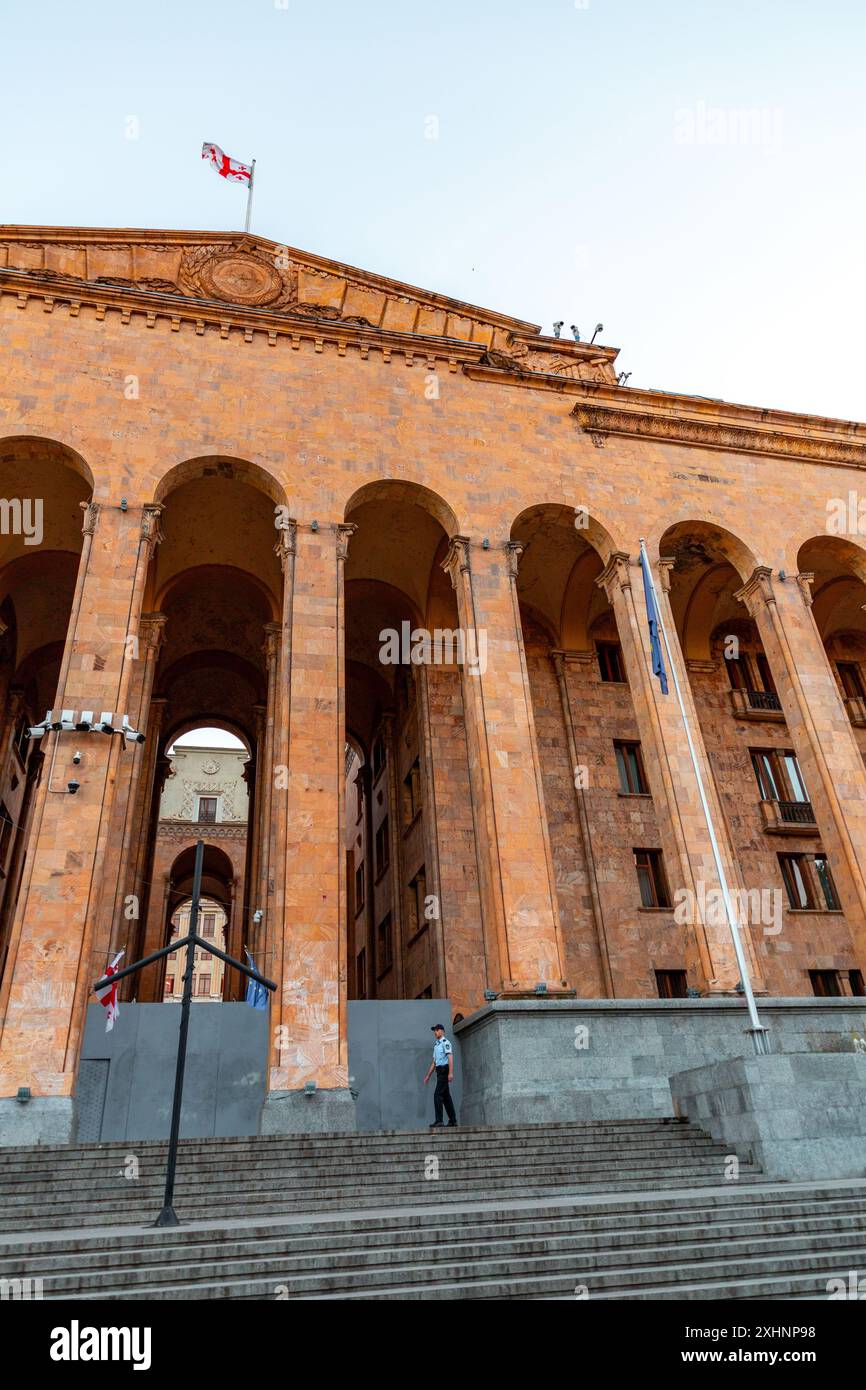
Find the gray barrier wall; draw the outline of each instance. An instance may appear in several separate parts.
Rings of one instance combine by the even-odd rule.
[[[753,1053],[745,1004],[739,998],[684,1000],[497,1000],[458,1024],[456,1031],[462,1046],[466,1080],[462,1118],[469,1124],[544,1124],[558,1121],[623,1119],[674,1115],[669,1080],[676,1073]],[[866,1039],[866,998],[806,998],[759,1000],[759,1012],[768,1028],[772,1054],[856,1052],[856,1039]]]
[[[134,1004],[121,1002],[119,1018],[111,1032],[105,1032],[105,1011],[101,1004],[89,1005],[76,1093],[76,1138],[78,1142],[168,1138],[181,1009],[179,1004]],[[269,1010],[252,1009],[247,1003],[197,1003],[191,1007],[180,1136],[184,1138],[256,1135],[266,1086]]]
[[[441,1021],[454,1048],[454,1084],[451,1089],[459,1121],[464,1083],[460,1044],[451,1028],[451,1008],[448,1000],[416,1000],[412,1001],[350,1001],[348,1007],[348,1036],[351,1089],[354,1093],[358,1130],[416,1130],[428,1126],[434,1119],[433,1094],[435,1087],[435,1073],[426,1087],[421,1083],[432,1058],[433,1024]]]

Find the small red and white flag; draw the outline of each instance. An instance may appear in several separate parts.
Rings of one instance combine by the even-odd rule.
[[[116,982],[97,991],[97,997],[106,1009],[106,1032],[111,1031],[119,1014],[119,1008],[117,998],[117,986]],[[105,977],[109,977],[115,974],[125,950],[121,950],[116,955],[105,972]]]
[[[220,147],[212,143],[204,142],[202,148],[202,159],[208,161],[218,174],[230,181],[241,183],[250,188],[252,181],[253,166],[242,163],[227,156]]]

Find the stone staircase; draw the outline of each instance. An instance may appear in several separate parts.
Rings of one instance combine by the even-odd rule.
[[[566,1299],[585,1287],[590,1299],[672,1298],[826,1298],[826,1280],[866,1269],[866,1181],[817,1185],[770,1184],[744,1163],[737,1181],[726,1181],[726,1152],[693,1126],[679,1121],[647,1120],[529,1128],[507,1127],[399,1134],[346,1134],[190,1141],[181,1143],[175,1204],[184,1226],[160,1231],[151,1227],[161,1205],[165,1144],[142,1143],[0,1150],[0,1279],[41,1278],[47,1299]]]

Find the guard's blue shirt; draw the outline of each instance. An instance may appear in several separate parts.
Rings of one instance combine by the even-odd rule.
[[[445,1037],[438,1039],[433,1043],[433,1062],[436,1067],[448,1065],[450,1055],[452,1052],[452,1043]]]

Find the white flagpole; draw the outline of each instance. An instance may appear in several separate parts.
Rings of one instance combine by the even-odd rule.
[[[252,159],[249,183],[245,225],[245,233],[249,232],[250,228],[251,210],[252,204],[254,177],[256,160]]]
[[[728,885],[722,862],[685,706],[660,607],[658,603],[652,571],[647,560],[646,571],[649,577],[657,617],[668,658],[668,663],[687,736],[688,744],[703,811],[710,838],[715,865],[721,888],[727,918],[751,1022],[751,1033],[755,1052],[759,1055],[769,1055],[768,1030],[761,1022],[757,1011],[748,968],[739,933],[739,926],[735,919]],[[640,548],[643,558],[647,559],[644,538],[640,538]]]

